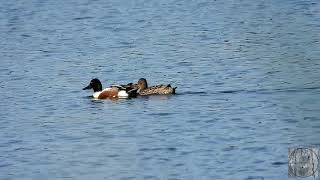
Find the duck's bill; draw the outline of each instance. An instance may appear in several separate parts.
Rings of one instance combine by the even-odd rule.
[[[92,89],[91,88],[91,86],[89,84],[88,86],[83,88],[82,90]]]

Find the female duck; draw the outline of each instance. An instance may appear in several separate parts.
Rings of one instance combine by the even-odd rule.
[[[145,78],[140,78],[137,84],[138,88],[138,94],[142,96],[147,95],[160,95],[175,94],[175,89],[178,87],[171,87],[171,85],[170,84],[166,85],[159,85],[148,87],[148,86],[147,82]]]
[[[102,89],[102,85],[99,79],[92,79],[87,87],[83,88],[83,90],[92,89],[93,89],[94,92],[93,97],[96,99],[116,98],[124,98],[135,97],[137,94],[137,89],[134,89],[129,86],[117,85],[112,86],[108,88]]]

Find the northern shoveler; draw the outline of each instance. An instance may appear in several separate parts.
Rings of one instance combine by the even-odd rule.
[[[149,88],[147,82],[145,78],[140,78],[137,84],[138,88],[138,95],[144,96],[147,95],[160,95],[175,94],[175,91],[177,87],[171,87],[171,85],[170,84],[164,85],[163,84],[159,85],[151,86]],[[134,86],[134,85],[135,84],[131,85]]]
[[[137,89],[132,88],[130,84],[126,85],[114,85],[104,89],[102,89],[102,85],[99,79],[92,79],[87,87],[83,88],[83,90],[92,89],[93,89],[94,92],[93,97],[96,99],[116,98],[124,98],[135,97],[137,94]]]

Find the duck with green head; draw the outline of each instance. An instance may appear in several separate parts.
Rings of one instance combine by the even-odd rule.
[[[137,93],[137,89],[132,88],[131,85],[114,85],[104,89],[102,88],[102,84],[99,79],[96,78],[91,80],[89,85],[84,88],[82,90],[93,89],[94,92],[93,97],[93,98],[97,99],[116,98],[123,98],[136,97]]]

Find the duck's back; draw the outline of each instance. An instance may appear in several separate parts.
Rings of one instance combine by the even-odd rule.
[[[139,92],[139,95],[159,95],[174,94],[175,92],[176,87],[174,88],[172,88],[170,84],[166,85],[159,85],[148,87],[148,88],[144,90]]]

